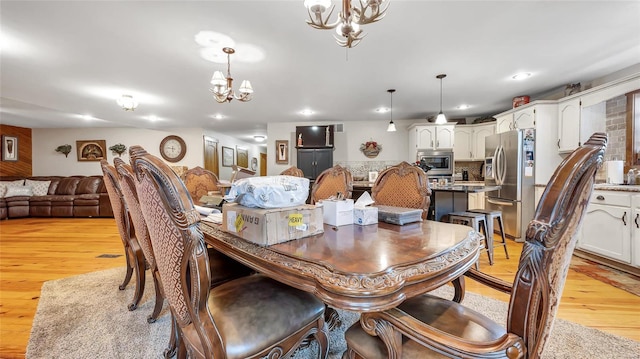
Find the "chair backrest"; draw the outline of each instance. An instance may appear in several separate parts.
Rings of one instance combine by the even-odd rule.
[[[545,188],[533,220],[529,223],[517,273],[513,282],[507,324],[507,330],[518,335],[524,339],[529,358],[539,358],[549,337],[560,300],[576,239],[575,235],[584,215],[593,187],[596,171],[601,164],[607,142],[606,133],[596,133],[583,145],[572,153],[559,165]]]
[[[430,201],[431,191],[428,185],[428,178],[425,171],[404,161],[396,165],[383,170],[379,175],[372,188],[372,197],[376,205],[383,205],[399,207],[414,208],[423,210],[422,219],[427,218]]]
[[[353,187],[353,181],[351,172],[346,168],[339,165],[336,165],[323,171],[316,179],[312,186],[311,199],[311,204],[315,204],[317,202],[335,195],[339,192],[342,193],[344,198],[351,198]]]
[[[104,159],[100,161],[103,174],[103,182],[107,190],[115,221],[122,240],[125,247],[129,246],[130,236],[131,236],[128,212],[127,208],[125,204],[121,188],[120,187],[118,175],[114,166],[111,165]]]
[[[286,175],[298,177],[304,177],[304,175],[303,171],[295,166],[291,166],[293,167],[290,167],[281,172],[280,175]]]
[[[182,181],[161,159],[146,152],[141,146],[130,146],[130,155],[132,167],[135,174],[138,197],[149,231],[164,292],[175,321],[182,333],[195,331],[198,335],[191,337],[190,341],[185,340],[186,345],[199,338],[200,347],[198,351],[209,353],[211,357],[224,358],[225,354],[221,336],[209,313],[207,306],[210,278],[207,250],[199,224],[200,218]]]
[[[219,181],[217,176],[212,172],[201,167],[197,166],[186,171],[184,175],[184,182],[187,189],[191,196],[193,201],[199,201],[201,197],[207,195],[209,191],[212,191],[222,193],[218,185]]]
[[[136,188],[134,176],[131,166],[118,157],[114,159],[114,165],[119,177],[119,183],[123,198],[129,213],[130,220],[133,225],[135,236],[143,252],[145,258],[149,264],[152,270],[156,267],[155,257],[153,253],[153,250],[146,223],[140,206]]]
[[[230,180],[231,184],[232,183],[236,180],[253,176],[257,173],[247,168],[241,167],[236,165],[232,165],[232,174]]]

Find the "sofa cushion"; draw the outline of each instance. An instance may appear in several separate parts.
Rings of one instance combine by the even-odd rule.
[[[29,196],[29,197],[33,195],[33,191],[31,187],[29,186],[8,186],[4,197],[7,198],[11,197],[24,196]]]
[[[38,181],[34,180],[26,179],[25,184],[25,186],[29,186],[32,188],[34,197],[35,196],[44,196],[48,194],[49,188],[51,181]]]
[[[7,191],[7,188],[11,186],[23,186],[24,182],[24,180],[17,180],[13,181],[0,181],[0,198],[4,198]]]
[[[78,186],[79,181],[80,183],[80,178],[76,177],[67,177],[61,179],[57,187],[55,195],[74,195]]]
[[[88,177],[82,178],[78,184],[75,194],[79,195],[88,194],[93,194],[98,193],[98,189],[99,189],[102,182],[102,177],[90,176],[92,177]]]

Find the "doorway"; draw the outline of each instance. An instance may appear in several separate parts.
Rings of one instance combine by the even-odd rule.
[[[204,168],[212,172],[219,177],[218,149],[218,141],[214,138],[207,136],[203,136],[204,147]]]
[[[266,166],[267,160],[267,154],[265,153],[260,153],[260,176],[266,176],[267,172],[267,164]]]

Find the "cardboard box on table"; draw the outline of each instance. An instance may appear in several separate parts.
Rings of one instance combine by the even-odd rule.
[[[353,199],[344,199],[342,200],[322,200],[323,216],[324,223],[335,226],[349,225],[354,223],[354,203]]]
[[[323,221],[322,208],[310,205],[304,205],[273,209],[251,208],[242,206],[235,203],[225,203],[223,207],[222,229],[225,231],[257,244],[266,246],[323,233]]]

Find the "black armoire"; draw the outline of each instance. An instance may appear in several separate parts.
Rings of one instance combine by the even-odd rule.
[[[305,177],[313,181],[320,173],[329,168],[333,167],[333,153],[334,125],[325,125],[323,126],[296,126],[297,167],[303,171]]]

